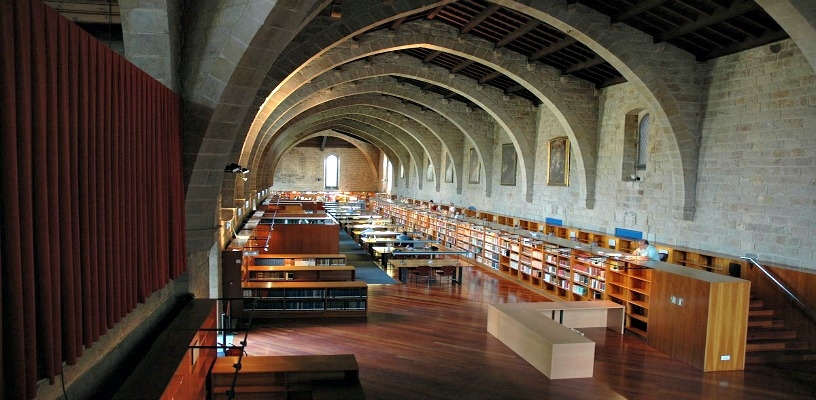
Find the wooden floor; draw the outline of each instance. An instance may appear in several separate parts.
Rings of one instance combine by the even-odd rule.
[[[389,399],[604,399],[816,399],[816,371],[813,364],[792,369],[749,366],[746,371],[701,373],[686,364],[669,358],[635,337],[597,328],[582,330],[588,338],[597,342],[594,378],[550,380],[486,331],[487,305],[491,303],[547,301],[544,297],[479,267],[466,267],[463,285],[429,286],[425,284],[369,285],[369,316],[366,321],[341,319],[305,320],[255,320],[247,338],[247,355],[286,355],[354,353],[359,364],[361,384],[368,400]]]

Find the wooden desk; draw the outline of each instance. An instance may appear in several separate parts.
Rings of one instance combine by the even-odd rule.
[[[407,272],[421,265],[429,265],[433,268],[439,268],[444,265],[455,265],[456,267],[452,281],[454,283],[461,284],[463,275],[463,266],[455,259],[438,259],[391,259],[388,264],[390,267],[398,270],[399,280],[403,283],[407,283]]]
[[[405,247],[397,247],[390,245],[397,242],[405,245],[409,245],[417,247],[423,247],[442,243],[438,240],[398,240],[395,238],[372,238],[370,239],[364,239],[363,242],[367,245],[372,258],[376,259],[379,254],[381,261],[381,266],[386,269],[387,265],[387,262],[394,251],[402,251],[406,249]],[[379,244],[386,244],[386,246],[376,246]],[[432,250],[429,248],[423,250],[426,251]]]

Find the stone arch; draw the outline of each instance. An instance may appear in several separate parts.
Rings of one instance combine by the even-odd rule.
[[[291,137],[306,129],[313,124],[323,123],[327,120],[335,120],[354,121],[356,129],[364,131],[368,128],[375,131],[380,135],[366,135],[374,138],[381,143],[388,143],[388,148],[395,148],[404,149],[409,158],[401,156],[392,158],[404,162],[408,159],[421,159],[427,150],[419,140],[412,134],[412,130],[416,126],[408,126],[382,121],[377,121],[373,117],[363,121],[355,120],[355,113],[346,107],[325,107],[320,109],[310,110],[309,115],[287,127],[284,134],[277,136],[276,141],[265,148],[264,159],[271,159],[271,166],[276,166],[281,154],[276,149],[291,142]],[[388,136],[394,139],[389,142],[382,140],[381,136]],[[402,154],[394,150],[395,155]],[[377,144],[379,148],[383,144]]]
[[[423,74],[416,73],[408,67],[388,66],[388,70],[384,69],[374,74],[379,76],[386,75],[401,75],[431,82],[471,96],[487,110],[492,110],[492,116],[510,137],[519,153],[527,159],[531,170],[534,165],[534,159],[531,146],[526,141],[526,136],[522,135],[515,137],[510,133],[514,131],[534,130],[532,117],[520,122],[517,114],[511,115],[502,104],[501,94],[493,93],[497,99],[481,92],[499,91],[494,88],[475,89],[464,78],[452,77],[448,73],[429,68],[425,69]],[[323,90],[318,94],[308,97],[296,107],[286,111],[290,115],[295,115],[299,112],[293,110],[307,110],[331,98],[337,98],[363,92],[384,93],[397,97],[405,98],[422,105],[449,119],[449,105],[444,104],[440,95],[428,93],[421,94],[415,89],[406,88],[401,85],[395,85],[393,80],[382,78],[376,78],[350,82],[332,87],[331,90]],[[533,182],[532,170],[523,176],[528,185],[529,196]],[[285,123],[286,117],[279,117],[270,131],[278,131],[280,126]],[[485,157],[483,163],[488,170],[490,166]],[[261,143],[256,146],[265,147],[267,143]],[[472,138],[473,143],[480,143]],[[519,126],[526,123],[525,128]]]
[[[341,128],[367,140],[380,149],[387,157],[395,159],[403,159],[410,156],[407,149],[393,146],[394,141],[385,141],[370,131],[372,129],[364,124],[348,120],[343,116],[331,115],[311,122],[300,127],[291,134],[288,141],[275,148],[270,148],[264,154],[263,160],[260,164],[261,170],[265,172],[264,181],[274,184],[274,172],[282,154],[286,152],[297,143],[320,132],[337,128]],[[366,157],[371,160],[371,165],[376,170],[377,166],[371,157]]]
[[[303,82],[309,82],[308,87],[321,90],[331,87],[331,82],[344,78],[351,79],[370,75],[375,66],[375,60],[389,60],[385,52],[412,47],[423,47],[446,52],[479,62],[510,76],[541,99],[542,103],[555,117],[571,140],[577,161],[585,183],[579,189],[588,209],[594,207],[595,183],[597,172],[597,94],[589,83],[576,79],[562,77],[559,71],[546,67],[538,67],[527,62],[525,56],[505,50],[496,50],[492,43],[467,35],[460,36],[456,29],[436,21],[423,21],[401,25],[399,36],[377,31],[360,36],[358,41],[349,46],[338,46],[311,62],[308,69],[296,80],[289,81],[281,91],[290,94],[277,105],[274,114],[291,103],[298,93],[307,87]],[[523,149],[534,148],[537,135],[535,128],[527,130],[508,132],[516,145],[521,158],[529,201],[533,188],[533,176],[535,167],[534,154],[525,154],[519,151],[517,137]],[[416,60],[409,60],[420,65],[417,75],[430,68]],[[563,97],[559,90],[569,86],[570,98]],[[366,60],[344,65],[351,60],[364,59]],[[336,68],[343,69],[339,73]]]
[[[680,203],[675,218],[689,220],[694,217],[699,148],[699,118],[702,89],[696,77],[697,66],[693,56],[672,46],[654,43],[651,36],[622,24],[610,25],[607,17],[580,4],[566,5],[558,0],[493,0],[498,4],[534,17],[570,35],[591,49],[617,69],[629,82],[642,88],[641,92],[653,113],[657,123],[668,128],[675,138],[672,143],[682,180],[682,184],[670,189],[676,192]]]
[[[352,86],[343,91],[339,88],[330,92],[333,96],[324,98],[325,103],[316,104],[302,103],[291,113],[297,118],[301,112],[308,112],[327,107],[326,104],[342,104],[348,101],[358,101],[361,93],[375,93],[369,95],[370,100],[365,101],[380,108],[384,106],[389,109],[404,115],[411,120],[416,120],[426,126],[433,128],[431,122],[433,117],[442,114],[430,113],[425,113],[398,100],[405,97],[415,103],[422,103],[430,107],[434,100],[425,96],[418,96],[417,92],[394,84],[394,80],[386,79],[378,84],[380,89],[386,92],[378,92],[366,86]],[[492,138],[488,136],[487,129],[483,124],[480,128],[474,118],[477,113],[456,112],[452,113],[438,109],[452,106],[443,102],[432,106],[447,114],[448,118],[438,118],[445,127],[455,128],[463,137],[468,136],[478,149],[487,155],[492,147]],[[488,170],[491,164],[490,158],[486,157],[483,163]],[[461,164],[463,158],[458,156],[456,161]],[[445,129],[431,129],[432,132],[437,132]],[[389,95],[384,98],[379,93],[385,93]],[[450,153],[456,154],[449,145]],[[281,132],[282,128],[275,128]],[[472,136],[481,133],[478,137]],[[282,119],[277,123],[283,123]],[[262,148],[269,145],[264,144]]]
[[[351,101],[346,98],[331,101],[317,107],[310,108],[293,121],[297,120],[308,115],[327,112],[334,108],[341,112],[360,115],[354,118],[374,126],[378,124],[374,119],[388,123],[398,127],[409,135],[416,137],[418,144],[423,147],[425,153],[439,155],[442,150],[450,154],[454,161],[454,168],[461,168],[456,171],[460,174],[464,157],[464,135],[460,134],[460,138],[454,141],[440,142],[441,146],[436,144],[435,132],[456,131],[456,127],[447,120],[442,118],[432,118],[433,113],[423,113],[403,104],[391,104],[393,107],[384,107],[383,103],[386,99],[373,96],[351,96]],[[275,147],[275,142],[287,134],[287,128],[283,128],[265,147]],[[462,181],[458,180],[457,187],[461,190]],[[418,153],[414,153],[414,160],[420,159]],[[394,135],[397,140],[401,140],[400,135]],[[436,163],[435,171],[440,166]]]

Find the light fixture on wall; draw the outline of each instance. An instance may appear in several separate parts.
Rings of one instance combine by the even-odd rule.
[[[249,169],[243,167],[235,163],[228,164],[230,165],[225,166],[224,172],[229,173],[236,173],[247,174],[249,171]]]

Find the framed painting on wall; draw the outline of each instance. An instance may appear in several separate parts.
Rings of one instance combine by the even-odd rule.
[[[433,165],[429,163],[429,164],[426,171],[426,181],[431,182],[435,181],[434,180],[434,176],[435,174]]]
[[[516,186],[516,181],[517,155],[514,147],[512,143],[502,145],[502,157],[501,180],[501,185]]]
[[[548,159],[547,185],[552,186],[569,186],[569,180],[570,143],[567,137],[560,137],[549,140]]]
[[[478,184],[480,181],[480,165],[477,153],[475,148],[471,148],[469,154],[470,155],[469,162],[469,168],[468,183],[474,184]]]

